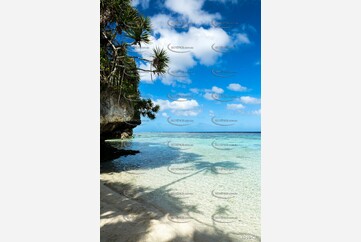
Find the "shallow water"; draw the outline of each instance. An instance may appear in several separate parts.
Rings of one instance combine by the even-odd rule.
[[[261,186],[260,181],[261,173],[261,133],[139,133],[130,141],[112,140],[113,145],[134,150],[139,150],[141,153],[131,156],[121,157],[111,162],[102,164],[102,171],[106,173],[112,171],[117,182],[127,185],[122,192],[128,197],[145,201],[170,214],[169,219],[176,223],[184,223],[192,221],[218,229],[224,233],[261,235],[260,222],[260,198]]]

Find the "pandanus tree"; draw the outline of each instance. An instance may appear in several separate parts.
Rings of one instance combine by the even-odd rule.
[[[140,77],[139,73],[150,73],[152,77],[161,75],[166,73],[169,61],[166,51],[157,47],[153,49],[153,54],[147,59],[134,52],[134,48],[141,48],[145,44],[151,43],[151,23],[149,18],[141,15],[135,8],[131,6],[131,0],[100,0],[100,77],[101,91],[110,88],[119,92],[119,99],[123,96],[131,97],[136,113],[151,119],[155,119],[155,113],[159,111],[159,106],[153,104],[150,99],[141,99],[138,88]],[[138,67],[138,62],[148,63],[149,69],[143,69]],[[128,54],[133,50],[133,55]]]

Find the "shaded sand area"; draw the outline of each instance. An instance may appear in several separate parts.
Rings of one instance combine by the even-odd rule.
[[[239,234],[225,234],[214,226],[203,224],[193,219],[188,215],[177,210],[175,204],[169,204],[171,201],[164,201],[162,208],[170,208],[161,210],[147,203],[140,198],[135,200],[123,195],[125,191],[131,191],[133,188],[128,184],[120,184],[109,182],[100,182],[100,194],[101,202],[100,207],[101,217],[100,221],[101,231],[100,229],[101,237],[100,241],[105,242],[111,241],[118,242],[186,242],[254,242],[262,241],[255,235],[245,233]],[[169,207],[174,205],[173,209]]]

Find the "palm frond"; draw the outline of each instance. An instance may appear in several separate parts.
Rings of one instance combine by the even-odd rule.
[[[141,43],[146,43],[146,44],[150,43],[150,37],[151,25],[150,20],[148,17],[144,18],[145,17],[138,16],[136,20],[128,25],[128,29],[124,32],[126,32],[126,36],[132,39],[133,39],[133,41],[132,45],[137,45],[141,46]]]
[[[169,59],[165,50],[157,47],[154,49],[153,50],[153,54],[152,59],[153,57],[152,65],[155,69],[153,72],[158,75],[165,74],[170,60]]]

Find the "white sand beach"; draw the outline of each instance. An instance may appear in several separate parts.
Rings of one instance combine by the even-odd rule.
[[[179,242],[209,242],[213,241],[232,242],[238,241],[243,242],[253,242],[260,241],[259,237],[249,234],[225,234],[213,227],[207,226],[185,216],[171,216],[176,211],[163,211],[156,207],[150,204],[131,199],[119,193],[116,189],[122,189],[121,186],[117,185],[109,180],[105,180],[103,176],[100,186],[100,193],[101,205],[100,210],[101,216],[100,220],[101,234],[101,241],[104,242],[112,241],[117,242],[166,242],[170,241]],[[163,204],[156,204],[161,207]],[[107,175],[108,179],[112,175]],[[163,207],[168,207],[165,203]]]

